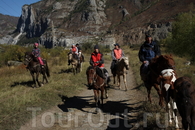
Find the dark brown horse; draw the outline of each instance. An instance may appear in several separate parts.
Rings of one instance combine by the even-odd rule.
[[[151,103],[152,102],[151,97],[150,95],[152,86],[157,90],[159,97],[160,101],[159,99],[159,105],[163,106],[162,102],[161,93],[161,88],[159,86],[161,82],[160,75],[161,75],[161,71],[165,69],[174,69],[175,65],[175,63],[173,59],[172,55],[161,55],[159,56],[158,56],[152,59],[149,65],[149,73],[148,73],[146,81],[144,81],[144,84],[147,89],[148,95],[148,99]]]
[[[124,86],[125,84],[125,89],[127,92],[127,86],[126,77],[127,71],[129,68],[129,62],[128,57],[123,57],[118,61],[117,61],[116,65],[115,63],[113,70],[112,68],[112,72],[114,80],[113,81],[115,85],[115,78],[117,75],[117,80],[119,89],[121,89],[120,78],[120,76],[123,76]]]
[[[100,97],[101,99],[101,104],[103,108],[104,90],[105,92],[106,99],[108,96],[106,86],[105,79],[104,79],[99,75],[97,73],[98,70],[96,69],[100,69],[95,67],[89,66],[86,71],[87,78],[88,84],[88,85],[92,87],[94,92],[94,97],[96,105],[96,113],[100,104]],[[101,97],[100,95],[99,91],[100,93],[101,91]]]
[[[44,64],[44,68],[41,68],[41,66],[36,57],[34,57],[34,55],[30,52],[26,52],[25,55],[24,60],[24,64],[27,65],[27,69],[31,72],[30,73],[32,76],[34,84],[34,87],[37,87],[36,82],[39,86],[40,88],[42,84],[40,83],[38,79],[40,73],[41,74],[43,75],[43,80],[42,82],[43,84],[45,79],[47,84],[48,82],[47,76],[48,77],[50,77],[49,69],[47,63],[47,61],[45,60],[43,60]],[[35,76],[34,74],[36,74],[36,78]]]
[[[187,130],[188,130],[188,127],[191,130],[195,130],[195,86],[190,78],[186,77],[181,77],[177,79],[174,84],[175,89],[176,101],[177,106],[180,114],[182,118],[182,124],[184,129]]]

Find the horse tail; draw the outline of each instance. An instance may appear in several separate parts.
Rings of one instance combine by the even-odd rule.
[[[47,62],[48,61],[45,61],[46,65],[45,68],[47,76],[50,77],[50,73],[49,68]]]

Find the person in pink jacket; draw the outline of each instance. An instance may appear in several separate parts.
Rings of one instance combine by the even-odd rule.
[[[41,52],[39,48],[38,49],[39,44],[38,43],[34,43],[34,49],[32,50],[32,54],[37,58],[42,68],[44,68],[44,64],[40,55]]]

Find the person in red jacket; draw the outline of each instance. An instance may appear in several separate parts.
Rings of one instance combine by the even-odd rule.
[[[78,62],[81,62],[79,61],[78,52],[78,48],[73,44],[71,48],[69,54],[68,52],[68,56],[71,52],[71,54],[77,54],[75,55],[76,57],[74,58],[78,59]],[[69,60],[68,60],[68,64],[69,66],[71,61]]]
[[[41,52],[39,48],[38,47],[39,44],[38,43],[34,43],[34,49],[32,49],[32,53],[35,57],[35,59],[36,57],[39,62],[42,68],[44,68],[44,64],[40,55]]]
[[[94,51],[91,55],[90,61],[90,65],[94,66],[98,66],[102,71],[103,73],[104,71],[104,75],[103,78],[106,79],[105,81],[107,85],[109,81],[110,81],[108,72],[104,67],[104,60],[103,55],[99,50],[99,46],[97,45],[94,46]]]

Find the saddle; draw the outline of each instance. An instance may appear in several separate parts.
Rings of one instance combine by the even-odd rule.
[[[97,75],[104,79],[106,79],[105,72],[106,70],[105,69],[101,69],[98,67],[96,67],[96,71]]]

